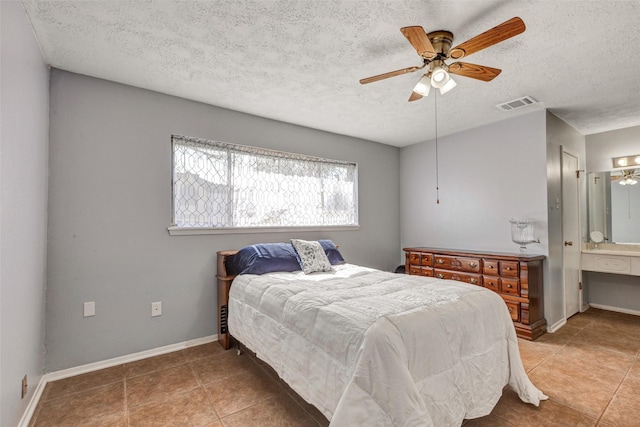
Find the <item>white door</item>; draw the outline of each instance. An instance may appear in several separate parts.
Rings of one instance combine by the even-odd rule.
[[[565,318],[569,318],[580,310],[580,302],[581,298],[580,289],[580,259],[581,247],[579,213],[579,197],[578,158],[563,150],[562,155],[562,219],[563,225],[562,229],[564,246],[563,251],[564,287],[565,295]]]

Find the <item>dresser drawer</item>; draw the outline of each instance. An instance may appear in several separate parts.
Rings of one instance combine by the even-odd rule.
[[[433,277],[434,275],[433,269],[431,268],[421,268],[420,271],[420,275],[424,276]]]
[[[425,266],[431,267],[433,264],[433,256],[434,255],[430,254],[423,253],[422,255],[421,253],[420,264],[420,265]]]
[[[465,273],[453,271],[434,269],[434,277],[442,279],[452,280],[459,281],[476,285],[482,286],[482,276],[475,274]]]
[[[418,253],[413,252],[408,254],[408,258],[410,266],[411,265],[419,265],[420,263],[420,254]]]
[[[408,274],[413,275],[421,275],[421,271],[422,269],[418,266],[412,264],[409,268]]]
[[[513,321],[519,321],[520,319],[520,302],[506,301],[505,302],[511,317]]]
[[[461,271],[479,273],[480,271],[480,259],[476,258],[472,258],[454,257],[449,256],[435,255],[434,258],[434,267],[443,269]]]
[[[494,276],[498,276],[499,274],[499,262],[496,260],[490,260],[484,259],[483,262],[483,274],[488,275]]]
[[[501,285],[500,284],[501,293],[509,294],[514,295],[519,295],[520,292],[519,281],[518,279],[504,277],[500,279]]]
[[[500,292],[500,280],[498,277],[488,276],[484,276],[483,279],[483,285],[484,287],[492,290],[498,293]]]
[[[510,261],[499,261],[500,272],[500,276],[505,277],[519,277],[519,273],[518,262]]]

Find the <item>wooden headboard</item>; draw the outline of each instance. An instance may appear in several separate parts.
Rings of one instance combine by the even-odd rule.
[[[235,250],[229,251],[217,251],[217,273],[216,275],[218,291],[218,310],[219,318],[218,341],[222,347],[226,350],[231,347],[231,339],[229,335],[227,322],[228,316],[228,308],[229,292],[233,279],[237,276],[233,275],[229,275],[226,268],[226,261],[228,257],[235,255],[239,251]]]

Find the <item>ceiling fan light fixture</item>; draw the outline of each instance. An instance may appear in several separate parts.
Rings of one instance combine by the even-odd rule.
[[[429,94],[431,86],[431,82],[430,77],[426,74],[425,74],[416,85],[413,90],[415,92],[423,96],[423,97],[427,97]]]
[[[622,185],[633,185],[637,184],[637,180],[634,179],[630,177],[619,181],[619,184]]]
[[[448,72],[442,67],[435,67],[431,74],[431,85],[436,88],[440,88],[444,86],[450,79]]]
[[[449,78],[447,82],[441,87],[439,88],[441,95],[443,95],[458,85],[457,84],[452,78]]]

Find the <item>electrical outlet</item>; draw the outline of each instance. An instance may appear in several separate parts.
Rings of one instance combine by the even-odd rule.
[[[153,302],[151,305],[151,315],[152,317],[159,316],[162,314],[162,303],[160,302]]]
[[[22,380],[21,389],[21,398],[24,398],[27,394],[28,388],[27,377],[27,376],[26,373]]]
[[[83,316],[86,317],[94,316],[95,314],[95,302],[91,301],[93,302],[84,302],[83,311]]]

